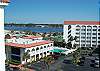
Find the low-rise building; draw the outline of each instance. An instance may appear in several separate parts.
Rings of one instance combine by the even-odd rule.
[[[12,62],[24,64],[24,63],[29,62],[35,61],[51,54],[52,54],[52,52],[48,52],[53,49],[53,41],[50,41],[42,40],[42,37],[32,36],[28,36],[30,35],[21,37],[17,36],[14,36],[9,39],[6,39],[6,44],[5,42],[6,48],[6,59],[10,60]]]

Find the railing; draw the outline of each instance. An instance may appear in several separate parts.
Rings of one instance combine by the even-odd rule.
[[[9,3],[11,1],[7,0],[0,0],[1,3]]]

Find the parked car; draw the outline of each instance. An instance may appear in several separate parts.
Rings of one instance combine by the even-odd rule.
[[[90,66],[93,67],[97,67],[98,69],[99,65],[99,58],[97,57],[93,60],[91,60],[91,62]]]
[[[95,63],[95,60],[91,60],[91,63]]]
[[[95,63],[95,67],[98,68],[99,68],[99,63]]]
[[[94,67],[94,63],[91,63],[90,66],[93,67]]]
[[[71,64],[73,62],[70,60],[64,60],[63,63],[67,64]]]

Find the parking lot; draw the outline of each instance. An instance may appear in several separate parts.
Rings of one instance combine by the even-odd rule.
[[[44,63],[43,61],[39,61],[32,64],[28,66],[30,68],[36,71],[100,71],[100,68],[93,67],[89,66],[91,65],[91,60],[95,59],[95,56],[98,57],[95,55],[93,56],[85,56],[85,60],[83,65],[78,65],[74,64],[71,62],[70,61],[72,58],[71,54],[70,56],[67,56],[61,55],[58,59],[53,62],[55,63],[50,64],[49,67],[45,64]],[[14,71],[19,71],[15,69]],[[11,70],[6,70],[9,71]],[[65,59],[65,63],[64,61]],[[69,61],[66,61],[67,60]],[[49,68],[49,69],[48,70],[48,68]],[[13,71],[13,70],[12,69],[12,71]]]

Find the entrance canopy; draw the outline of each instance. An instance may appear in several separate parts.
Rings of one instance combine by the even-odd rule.
[[[58,53],[65,52],[67,50],[55,49],[54,50],[50,50],[50,52],[54,52]]]

